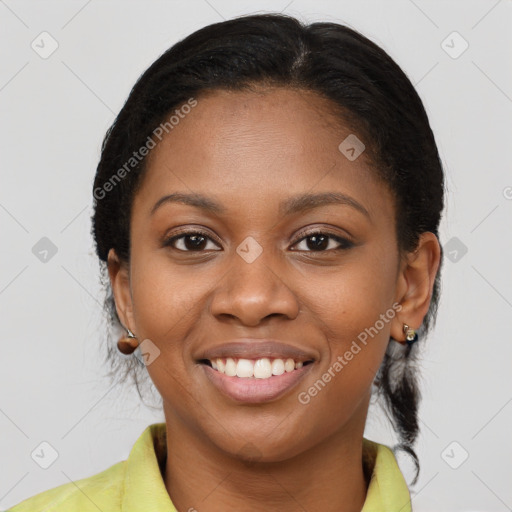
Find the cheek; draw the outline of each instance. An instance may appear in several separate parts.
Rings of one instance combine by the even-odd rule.
[[[317,299],[316,320],[317,325],[322,325],[328,341],[324,359],[319,369],[316,381],[309,383],[309,387],[300,389],[297,396],[299,403],[306,408],[309,417],[321,418],[320,432],[316,431],[316,435],[329,435],[354,417],[365,419],[373,381],[382,361],[389,339],[391,321],[397,313],[389,301],[389,285],[382,280],[374,280],[369,272],[354,272],[349,276],[344,276],[337,280],[330,280],[331,286],[329,293],[319,294]]]
[[[322,369],[325,374],[325,380],[332,381],[334,385],[328,384],[332,391],[346,397],[357,397],[370,386],[383,358],[389,340],[391,324],[398,310],[393,305],[395,278],[393,254],[389,255],[377,251],[373,252],[365,251],[338,273],[331,275],[328,286],[324,283],[310,283],[311,290],[324,290],[310,296],[311,309],[316,316],[316,323],[322,326],[328,340],[328,352]]]
[[[330,273],[327,280],[324,276],[316,280],[310,281],[308,287],[311,292],[309,298],[311,306],[325,326],[327,326],[332,340],[340,339],[344,344],[350,339],[355,339],[359,334],[372,326],[391,308],[390,316],[395,315],[392,306],[396,282],[393,255],[387,256],[382,252],[368,249],[355,254],[339,271]],[[389,332],[390,324],[388,318],[384,325],[378,324],[378,330]]]
[[[173,270],[165,254],[143,253],[138,254],[134,253],[132,257],[132,273],[131,277],[134,314],[136,325],[141,335],[163,345],[176,347],[176,343],[172,343],[173,340],[177,341],[184,339],[191,317],[194,317],[201,305],[201,300],[209,286],[209,281],[202,278],[201,272],[186,266]]]
[[[192,270],[192,266],[173,269],[164,253],[138,253],[133,250],[131,282],[133,299],[133,313],[140,340],[150,340],[159,350],[153,349],[159,355],[146,367],[150,377],[163,398],[185,414],[186,408],[195,408],[196,404],[187,391],[187,382],[190,378],[189,372],[190,362],[186,342],[191,337],[190,333],[194,327],[204,305],[204,299],[213,284],[196,270]]]

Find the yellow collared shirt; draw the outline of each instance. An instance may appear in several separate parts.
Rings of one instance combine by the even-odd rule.
[[[166,489],[159,464],[164,460],[166,452],[166,423],[155,423],[147,427],[135,443],[126,461],[120,462],[93,476],[64,484],[31,497],[14,506],[9,512],[99,512],[177,512]],[[363,438],[363,450],[376,450],[375,464],[362,512],[411,512],[410,493],[393,453],[389,447]]]

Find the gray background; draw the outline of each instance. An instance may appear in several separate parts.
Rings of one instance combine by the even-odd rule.
[[[0,0],[1,64],[0,68],[1,152],[0,223],[1,227],[0,304],[2,353],[0,379],[0,508],[4,509],[36,493],[98,472],[127,457],[133,443],[148,423],[163,421],[163,415],[142,405],[134,388],[111,388],[105,376],[104,326],[101,322],[101,293],[90,231],[92,186],[101,140],[138,76],[169,46],[200,27],[247,12],[282,11],[308,21],[330,20],[349,24],[383,46],[408,74],[425,103],[447,173],[448,199],[440,237],[446,252],[439,320],[424,352],[422,362],[421,434],[417,447],[423,472],[413,494],[414,511],[512,511],[512,443],[511,330],[512,284],[511,259],[512,177],[511,170],[512,100],[512,4],[508,1],[273,1],[198,0],[185,2],[68,1],[60,2]],[[365,436],[392,445],[395,437],[379,408],[372,406]],[[59,456],[48,469],[42,469],[30,456],[43,440],[53,446]],[[404,471],[410,480],[410,468],[400,459]],[[53,44],[59,47],[48,56]]]

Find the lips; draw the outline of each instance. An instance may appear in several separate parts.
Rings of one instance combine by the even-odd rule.
[[[267,379],[247,378],[231,377],[221,373],[206,365],[201,366],[207,379],[214,387],[218,391],[235,403],[258,404],[273,401],[279,399],[285,395],[291,393],[313,368],[311,364],[277,376],[273,376]]]
[[[221,393],[235,402],[256,403],[267,402],[277,399],[288,392],[311,371],[313,364],[318,358],[316,354],[293,345],[272,340],[250,339],[244,339],[213,346],[198,353],[196,360],[202,367],[209,382]],[[236,370],[226,371],[225,367],[219,368],[219,364],[224,366],[237,362]],[[268,366],[272,364],[272,372],[268,374],[268,368],[259,369],[263,373],[258,373],[258,365]],[[280,367],[280,362],[287,362],[286,369],[280,369],[276,371],[276,361]]]
[[[255,360],[264,358],[275,359],[292,359],[296,362],[316,361],[315,354],[293,345],[273,340],[248,339],[239,340],[210,347],[200,352],[195,358],[197,362],[203,362],[210,361],[221,358],[222,359],[230,358],[237,359],[250,359]]]

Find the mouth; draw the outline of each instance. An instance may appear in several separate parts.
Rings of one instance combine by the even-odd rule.
[[[319,358],[319,353],[309,348],[302,348],[296,345],[275,340],[268,340],[244,338],[227,342],[221,345],[213,345],[196,354],[195,361],[202,370],[208,381],[220,393],[234,402],[254,404],[276,400],[288,393],[314,368],[314,364]]]
[[[285,359],[279,358],[261,358],[257,359],[231,358],[202,359],[199,362],[209,383],[220,393],[234,402],[240,404],[260,404],[274,401],[291,392],[298,384],[313,368],[314,360],[301,361],[290,358]]]
[[[240,379],[270,379],[281,376],[286,373],[290,373],[300,369],[313,363],[312,359],[307,360],[288,358],[273,358],[265,357],[256,359],[238,358],[234,357],[203,359],[197,361],[201,364],[208,366],[214,371],[229,377],[236,377]]]

